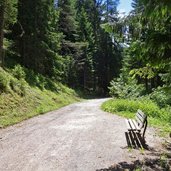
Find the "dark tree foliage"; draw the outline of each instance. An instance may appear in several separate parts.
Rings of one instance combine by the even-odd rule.
[[[0,58],[2,64],[3,56],[4,35],[7,51],[7,55],[29,69],[58,81],[60,81],[74,88],[80,88],[90,93],[94,92],[98,92],[102,94],[107,94],[110,80],[118,75],[121,61],[121,57],[120,48],[118,42],[114,41],[114,37],[110,33],[106,33],[100,25],[117,19],[116,15],[116,11],[119,0],[109,0],[105,1],[99,0],[37,0],[33,1],[29,0],[1,0],[0,9],[0,32],[1,36],[0,43]],[[10,14],[7,18],[4,13],[4,9]],[[3,30],[7,30],[5,36]]]
[[[147,94],[152,93],[152,96],[159,96],[163,97],[164,92],[169,96],[165,99],[169,99],[171,88],[171,68],[171,33],[171,5],[170,1],[154,0],[155,1],[141,0],[133,0],[132,7],[133,5],[133,10],[129,16],[125,19],[123,23],[123,27],[127,26],[129,29],[129,38],[127,43],[129,43],[129,48],[126,48],[122,64],[122,72],[119,79],[112,83],[115,91],[118,84],[122,84],[126,87],[131,87],[134,85],[135,89],[142,85],[146,89],[142,94]],[[132,89],[130,91],[134,92]]]
[[[54,1],[52,0],[47,0],[45,1],[41,0],[31,1],[27,1],[19,0],[18,5],[18,29],[20,26],[20,31],[18,31],[19,35],[17,35],[18,37],[18,43],[17,41],[20,57],[21,55],[22,62],[25,66],[34,70],[42,74],[51,76],[54,74],[55,62],[57,55],[58,44],[59,36],[57,32],[56,34],[54,27],[56,24],[54,5]]]

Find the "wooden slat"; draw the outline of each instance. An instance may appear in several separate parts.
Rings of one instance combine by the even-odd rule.
[[[143,117],[145,116],[146,118],[146,116],[139,108],[137,112]]]
[[[137,131],[138,130],[139,131],[139,127],[137,130],[137,128],[133,121],[134,120],[128,119],[124,120],[126,121],[126,124],[129,131]]]
[[[132,120],[135,126],[137,131],[140,131],[141,130],[136,121],[134,120]]]
[[[140,110],[139,111],[139,108],[137,112],[142,119],[145,120],[147,116]]]
[[[138,125],[140,128],[140,129],[144,127],[144,123],[145,123],[147,117],[142,111],[138,109],[138,110],[136,114],[136,120],[138,124]]]
[[[129,119],[129,123],[131,128],[133,129],[131,130],[136,130],[136,128],[134,124],[131,119]]]
[[[143,123],[145,119],[144,120],[144,116],[143,118],[139,113],[136,113],[136,117]]]
[[[136,118],[135,119],[139,127],[142,127],[143,123],[136,115]]]
[[[130,131],[134,128],[132,128],[130,123],[129,120],[129,119],[124,120],[126,121],[128,131]]]
[[[132,129],[132,130],[136,131],[136,128],[133,122],[132,123],[132,119],[129,119],[129,123]]]
[[[130,130],[130,127],[128,119],[125,119],[126,125],[127,125],[127,129]]]

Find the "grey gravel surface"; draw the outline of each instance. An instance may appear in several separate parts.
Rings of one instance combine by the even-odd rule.
[[[19,124],[0,130],[0,171],[94,171],[100,169],[107,168],[116,163],[121,162],[134,160],[142,158],[146,155],[146,151],[142,156],[140,150],[135,150],[131,151],[127,148],[127,144],[125,136],[126,126],[124,118],[101,111],[99,106],[108,99],[96,99],[94,100],[89,100],[73,104],[55,111],[30,119]],[[149,141],[151,147],[155,148],[156,143],[158,140],[153,130],[148,129],[147,134],[147,141]]]

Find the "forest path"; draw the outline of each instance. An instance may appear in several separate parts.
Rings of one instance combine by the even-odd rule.
[[[94,171],[100,169],[107,168],[116,163],[125,161],[130,162],[144,157],[147,153],[141,154],[140,150],[134,150],[130,151],[127,147],[127,144],[125,136],[126,126],[124,118],[101,111],[99,106],[108,99],[95,99],[73,104],[52,112],[28,120],[16,125],[0,130],[0,170],[5,171]],[[158,138],[154,134],[153,130],[149,129],[147,131],[147,141],[151,147],[156,148]]]

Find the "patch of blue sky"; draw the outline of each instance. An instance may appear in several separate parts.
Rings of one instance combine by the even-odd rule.
[[[131,7],[132,0],[120,0],[120,4],[118,6],[118,10],[120,14],[121,15],[125,15],[123,14],[128,15],[131,10],[132,10],[132,5]]]

